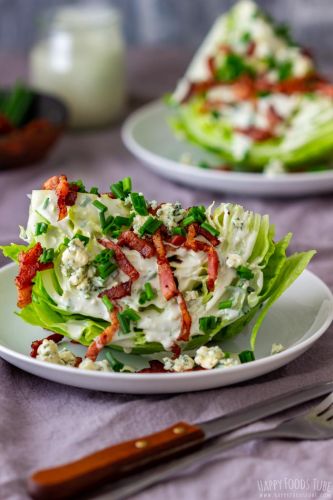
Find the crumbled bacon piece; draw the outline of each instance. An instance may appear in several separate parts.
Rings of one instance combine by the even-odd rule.
[[[254,140],[256,142],[260,142],[265,141],[274,137],[274,135],[272,131],[267,129],[261,129],[254,126],[249,126],[251,127],[243,128],[235,128],[235,131],[239,133],[247,136]]]
[[[54,267],[52,262],[43,264],[38,261],[43,252],[43,249],[40,243],[38,243],[28,250],[19,254],[19,272],[15,280],[18,293],[18,301],[17,303],[18,307],[22,308],[31,303],[32,297],[32,288],[33,284],[32,281],[38,271],[42,271]]]
[[[75,360],[74,367],[77,368],[78,368],[80,364],[82,361],[82,357],[76,356],[75,355]]]
[[[157,373],[170,372],[170,371],[165,369],[163,363],[157,360],[151,360],[153,361],[149,361],[149,368],[145,368],[137,372],[138,373],[143,373],[141,374],[148,373]]]
[[[178,340],[187,341],[189,340],[192,321],[191,317],[188,311],[187,306],[182,294],[180,292],[177,297],[177,301],[179,305],[182,317],[182,321],[180,337],[179,335]]]
[[[140,275],[139,273],[129,261],[119,246],[112,241],[103,239],[99,239],[98,242],[103,246],[114,251],[114,256],[117,263],[120,269],[131,278],[132,281],[136,281]]]
[[[173,359],[175,359],[179,357],[181,353],[181,349],[180,345],[175,342],[171,347],[171,351],[173,355],[172,358]]]
[[[130,280],[125,282],[120,283],[117,285],[103,291],[97,296],[101,298],[105,295],[111,300],[115,300],[131,295],[131,293],[132,281]]]
[[[214,56],[209,56],[207,60],[207,64],[211,77],[215,77],[216,69]]]
[[[36,340],[31,343],[31,349],[30,356],[34,358],[38,357],[37,356],[37,352],[39,347],[43,342],[44,339],[40,339],[42,340]],[[48,340],[51,340],[56,343],[58,343],[63,339],[63,335],[56,333],[54,333],[45,338]]]
[[[171,244],[178,247],[185,243],[186,239],[184,236],[180,235],[175,235],[173,236],[172,236],[169,242]]]
[[[74,205],[77,197],[78,187],[75,183],[69,183],[65,175],[61,175],[59,176],[54,176],[45,181],[43,185],[43,189],[48,190],[55,190],[57,195],[58,203],[58,219],[59,221],[63,219],[67,216],[67,206],[71,206]]]
[[[315,88],[317,91],[322,93],[328,97],[333,98],[333,84],[332,84],[328,82],[318,82],[315,87]]]
[[[267,114],[267,119],[271,128],[275,128],[282,120],[281,116],[280,116],[272,105],[268,107]]]
[[[163,243],[161,233],[159,229],[153,236],[153,242],[156,250],[157,256],[158,271],[161,289],[162,293],[166,300],[170,300],[170,299],[178,294],[177,288],[171,268],[166,255],[166,250]]]
[[[118,239],[118,244],[121,246],[125,246],[129,248],[137,251],[141,254],[143,258],[151,258],[156,254],[154,245],[150,242],[138,237],[133,231],[127,230],[120,235]]]
[[[97,357],[99,353],[103,348],[105,346],[111,343],[113,337],[119,328],[118,312],[118,308],[114,307],[113,311],[110,314],[110,318],[111,324],[100,334],[99,334],[89,346],[85,356],[86,358],[90,358],[92,361],[96,361]]]
[[[249,44],[246,51],[246,55],[248,56],[252,56],[254,53],[256,49],[256,45],[255,41],[252,40]]]

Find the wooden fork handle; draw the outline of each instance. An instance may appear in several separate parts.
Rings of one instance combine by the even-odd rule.
[[[108,481],[117,480],[125,475],[135,472],[152,463],[156,463],[165,457],[177,456],[187,448],[191,448],[195,445],[201,443],[204,437],[204,433],[200,427],[183,422],[179,422],[163,431],[109,447],[70,463],[60,466],[35,472],[27,481],[27,487],[31,496],[36,499],[58,499],[69,498],[80,493],[88,491],[94,487]]]

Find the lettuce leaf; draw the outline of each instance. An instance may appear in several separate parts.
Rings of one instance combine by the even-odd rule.
[[[314,251],[309,251],[307,252],[294,254],[286,259],[280,272],[273,281],[270,290],[266,291],[267,299],[257,318],[251,334],[251,346],[253,350],[254,348],[258,331],[268,311],[272,305],[297,278],[301,274],[308,264],[309,262],[316,252]]]
[[[29,245],[24,245],[12,243],[10,245],[4,246],[0,246],[0,250],[2,251],[4,256],[9,258],[15,262],[18,262],[19,253],[22,251],[26,251],[33,246],[33,244]]]

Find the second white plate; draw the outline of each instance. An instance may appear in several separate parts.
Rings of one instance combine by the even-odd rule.
[[[214,191],[238,193],[250,195],[271,196],[300,196],[323,192],[329,192],[333,190],[333,171],[328,171],[288,174],[283,174],[272,177],[259,173],[229,172],[213,169],[203,169],[197,166],[200,161],[205,161],[212,165],[217,163],[216,157],[200,148],[185,142],[180,141],[175,137],[168,124],[168,120],[172,115],[172,111],[159,100],[147,105],[135,112],[125,121],[122,131],[122,138],[127,148],[150,169],[165,177],[194,187],[209,189]],[[180,159],[185,153],[191,160],[190,164],[181,163]]]
[[[10,265],[0,269],[0,357],[23,370],[49,380],[73,386],[100,391],[143,394],[170,393],[204,390],[239,383],[270,372],[286,364],[302,354],[306,350],[322,335],[329,326],[333,317],[333,298],[331,292],[323,282],[309,271],[305,271],[273,306],[266,317],[258,336],[255,354],[256,360],[252,362],[233,367],[180,373],[154,373],[144,374],[93,372],[46,363],[29,357],[31,342],[49,334],[41,329],[24,323],[14,312],[16,308],[16,294],[14,279],[17,269],[15,265]],[[242,333],[222,345],[227,351],[238,352],[249,348],[249,327]],[[136,356],[114,354],[122,361],[134,365],[143,361]],[[270,352],[273,343],[282,343],[286,350],[272,356]],[[70,344],[70,350],[83,357],[86,349],[77,344]]]

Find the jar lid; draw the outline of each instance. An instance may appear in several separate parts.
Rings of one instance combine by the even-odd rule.
[[[103,2],[91,2],[87,3],[79,3],[73,6],[62,6],[57,8],[53,12],[51,24],[53,28],[63,30],[77,30],[93,28],[118,23],[120,20],[120,14],[117,9]]]

